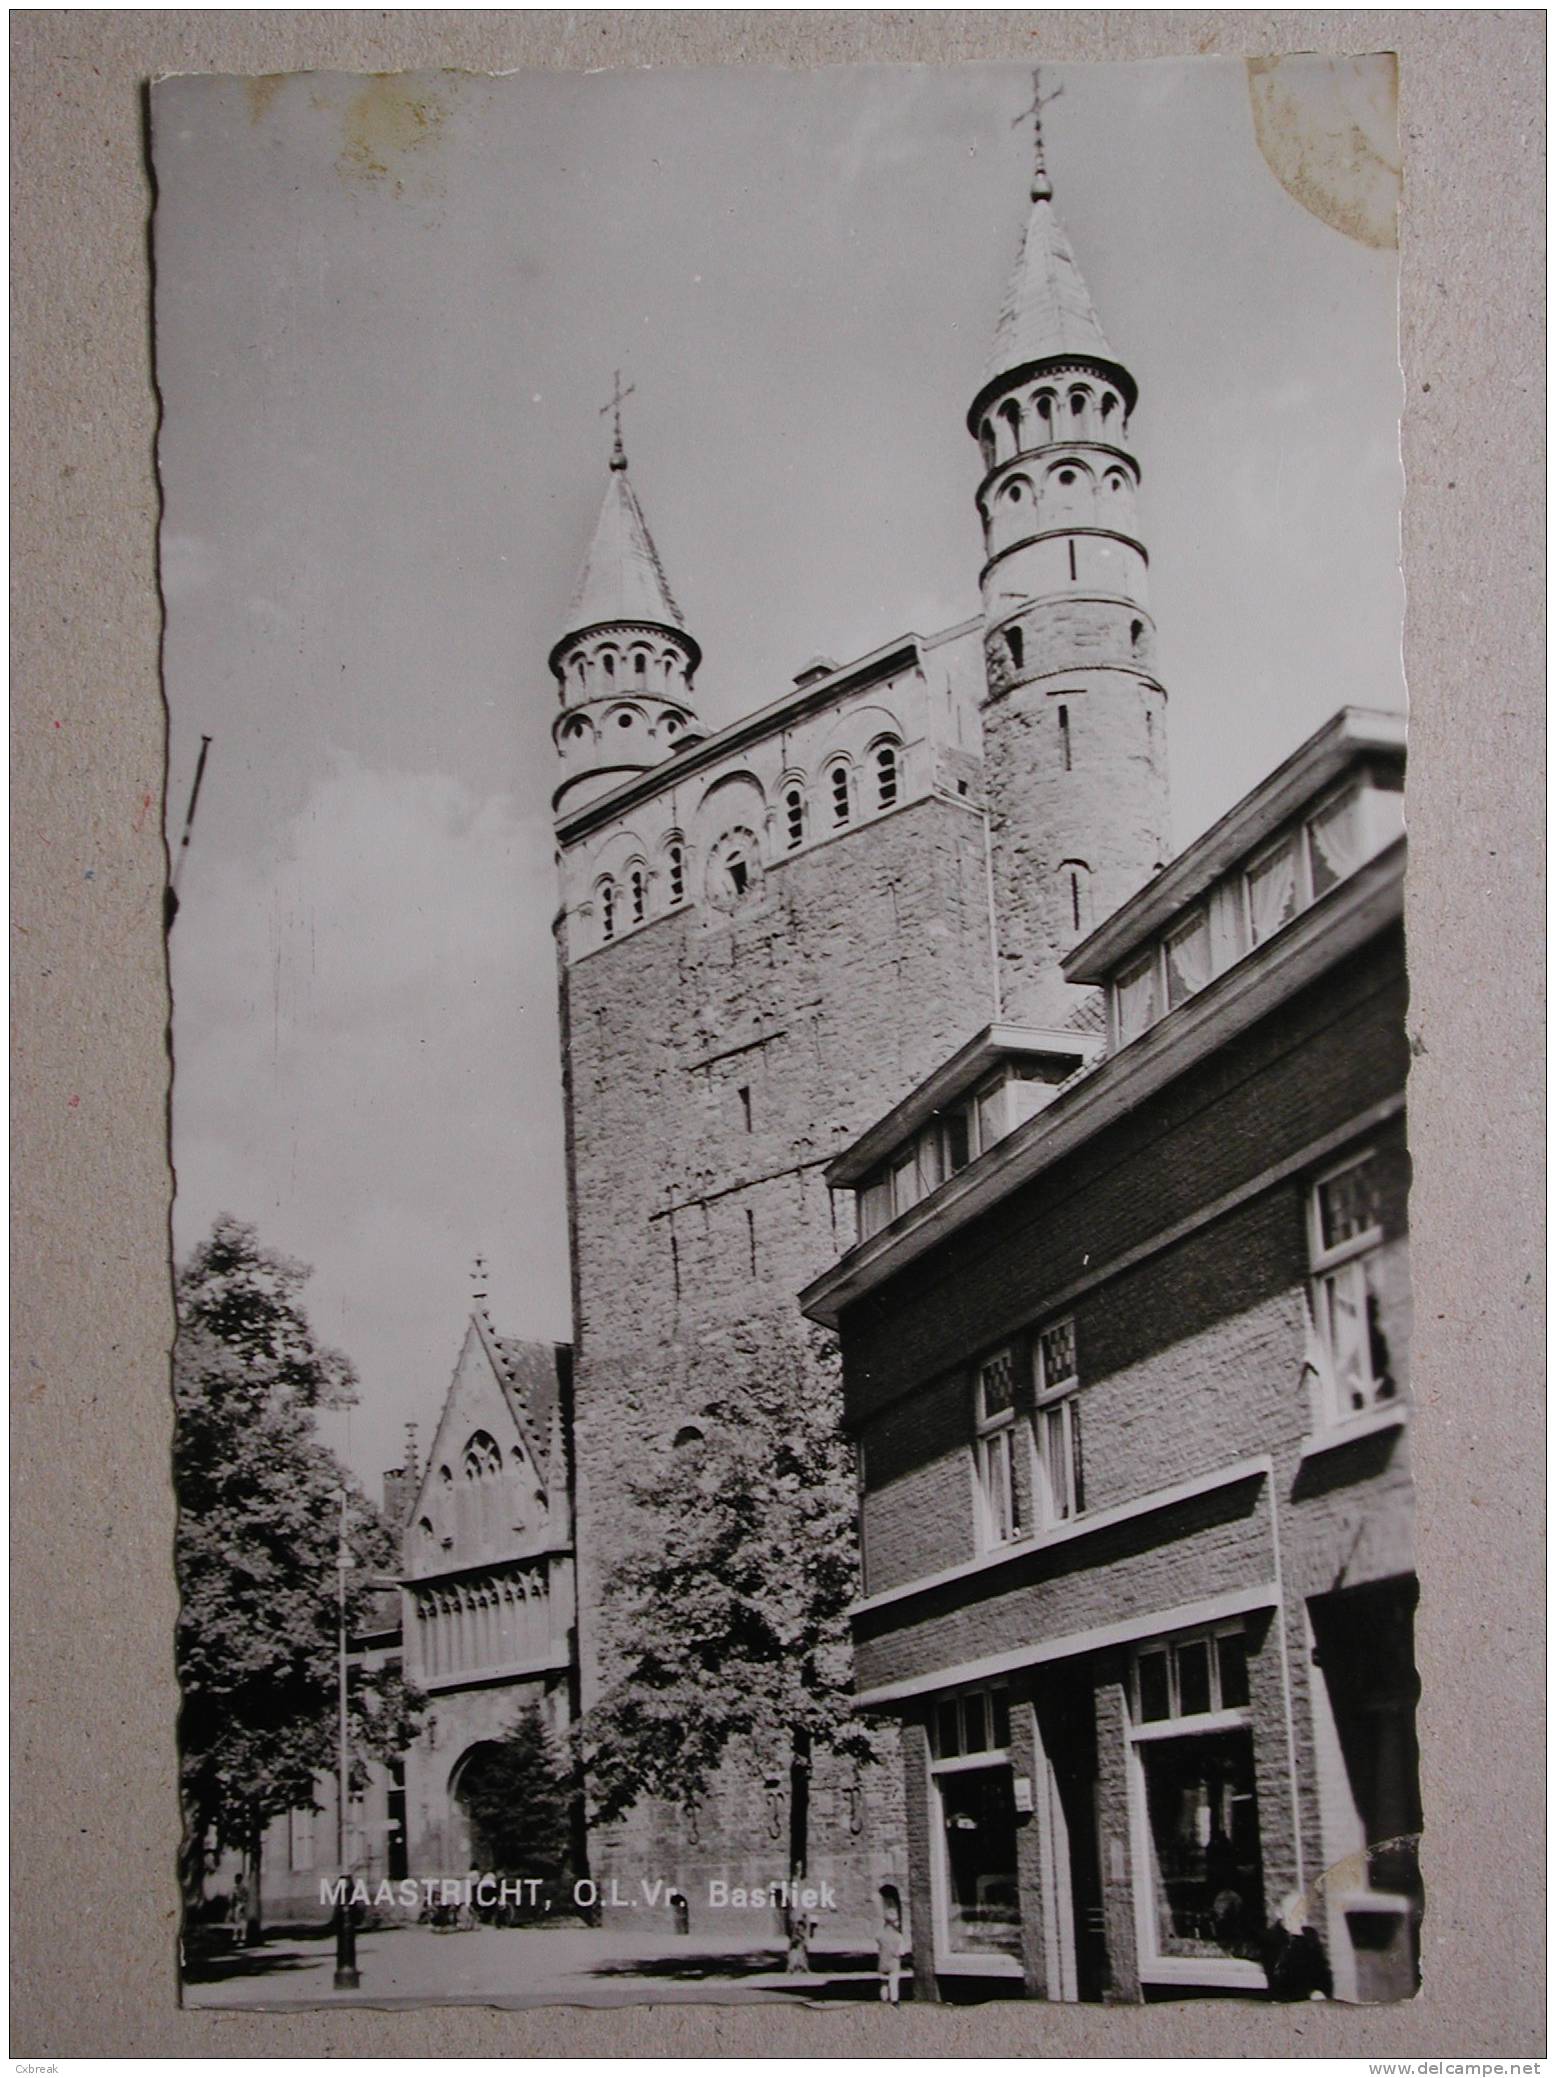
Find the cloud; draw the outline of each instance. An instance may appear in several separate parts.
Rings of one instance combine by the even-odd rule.
[[[249,863],[228,859],[189,880],[173,941],[175,1236],[183,1253],[223,1208],[255,1221],[263,1238],[315,1264],[309,1307],[318,1331],[345,1347],[364,1375],[364,1409],[429,1420],[441,1393],[468,1301],[467,1262],[478,1247],[491,1259],[494,1310],[512,1333],[565,1336],[568,1326],[560,1099],[551,921],[556,899],[544,841],[503,793],[484,798],[449,776],[370,769],[338,753],[266,857]],[[375,1462],[395,1429],[361,1418],[357,1429]]]

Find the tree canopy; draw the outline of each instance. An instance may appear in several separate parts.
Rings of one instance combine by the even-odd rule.
[[[738,1739],[791,1775],[791,1864],[805,1863],[805,1778],[812,1750],[829,1749],[864,1761],[875,1756],[875,1738],[850,1710],[851,1652],[845,1610],[859,1589],[851,1451],[840,1429],[836,1348],[817,1332],[806,1347],[772,1346],[757,1365],[705,1405],[700,1441],[685,1442],[631,1490],[634,1502],[652,1512],[652,1533],[641,1537],[607,1589],[605,1653],[611,1683],[579,1725],[579,1743],[595,1817],[609,1822],[646,1794],[686,1803],[702,1799],[728,1746]]]
[[[177,1633],[183,1790],[190,1835],[199,1848],[234,1846],[253,1854],[265,1823],[289,1809],[311,1805],[315,1774],[333,1773],[336,1761],[339,1492],[347,1493],[347,1632],[361,1628],[373,1593],[368,1575],[397,1566],[394,1536],[316,1433],[315,1409],[349,1404],[357,1377],[344,1355],[319,1345],[297,1300],[309,1268],[263,1247],[253,1228],[224,1215],[178,1274],[174,1384],[177,1419],[174,1454],[181,1609]],[[352,1743],[358,1774],[367,1757],[390,1758],[413,1732],[421,1703],[395,1672],[354,1669],[351,1686]]]
[[[476,1749],[462,1770],[456,1791],[472,1827],[472,1853],[481,1871],[538,1879],[542,1896],[528,1901],[535,1916],[542,1916],[546,1894],[553,1900],[565,1895],[572,1862],[569,1788],[565,1758],[554,1748],[536,1709],[525,1709],[505,1737]]]

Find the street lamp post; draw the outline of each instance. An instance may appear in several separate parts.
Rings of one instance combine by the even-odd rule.
[[[340,1513],[337,1561],[338,1648],[338,1765],[337,1788],[337,1859],[340,1883],[336,1925],[336,1959],[333,1983],[336,1990],[354,1990],[360,1987],[360,1972],[357,1966],[355,1929],[348,1895],[351,1876],[348,1858],[348,1808],[350,1769],[348,1711],[348,1646],[346,1580],[349,1558],[346,1531],[347,1495],[343,1488],[338,1494]]]

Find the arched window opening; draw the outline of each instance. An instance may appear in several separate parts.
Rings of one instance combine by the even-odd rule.
[[[898,797],[899,781],[898,751],[894,744],[886,743],[877,747],[875,754],[877,805],[883,811],[895,805]]]
[[[441,1486],[447,1487],[452,1485],[453,1475],[451,1469],[446,1463],[439,1467],[439,1481]]]
[[[646,877],[642,868],[634,866],[629,877],[629,892],[631,912],[631,919],[634,924],[640,924],[644,921],[646,912]]]
[[[417,1529],[424,1541],[431,1541],[434,1534],[431,1520],[425,1516],[419,1519]]]
[[[574,659],[574,672],[577,685],[581,687],[585,684],[586,668],[586,660],[581,652]]]
[[[1039,393],[1036,400],[1036,412],[1045,434],[1051,431],[1054,408],[1054,394],[1046,390]]]
[[[995,466],[996,454],[995,436],[990,422],[985,418],[980,429],[979,438],[986,470],[990,470]]]
[[[665,652],[661,660],[663,677],[667,687],[670,682],[675,661],[673,652]]]
[[[1008,400],[999,407],[998,416],[1003,420],[1010,432],[1013,452],[1020,452],[1022,441],[1022,415],[1019,403],[1013,400]]]
[[[784,797],[786,846],[791,850],[799,847],[803,840],[804,830],[804,796],[799,786],[792,786],[786,790]]]
[[[1118,398],[1113,392],[1109,391],[1103,394],[1101,405],[1101,417],[1105,427],[1118,407]]]
[[[1144,634],[1144,623],[1138,619],[1131,622],[1130,629],[1131,650],[1138,652],[1141,646]]]
[[[602,883],[599,889],[601,929],[603,939],[608,942],[614,938],[616,927],[616,898],[613,883],[608,880]]]
[[[1086,391],[1079,389],[1070,391],[1069,404],[1072,419],[1079,419],[1085,410],[1088,399]]]
[[[664,725],[665,734],[669,736],[678,733],[682,725],[680,717],[672,714],[667,716]]]
[[[500,1475],[502,1468],[501,1452],[494,1439],[486,1431],[477,1431],[469,1439],[463,1452],[463,1470],[466,1481],[475,1482]]]
[[[843,826],[850,820],[850,803],[848,774],[846,766],[839,764],[832,769],[830,784],[834,825]]]
[[[1067,705],[1061,703],[1058,709],[1058,721],[1063,769],[1069,772],[1072,768],[1072,746],[1069,711]]]
[[[615,671],[615,657],[613,652],[605,651],[602,657],[604,673],[608,679],[614,679]]]
[[[1010,482],[1006,487],[1005,495],[1011,503],[1020,503],[1024,487],[1020,479]]]
[[[587,725],[582,717],[574,717],[565,725],[564,736],[569,740],[575,741],[583,737],[587,731]]]
[[[646,652],[636,651],[633,656],[634,674],[640,685],[646,682],[647,665],[648,661]]]
[[[669,848],[668,856],[670,900],[672,904],[680,904],[685,898],[685,856],[683,847],[677,843]]]
[[[672,1447],[677,1451],[691,1451],[699,1448],[705,1443],[705,1433],[697,1424],[686,1424],[675,1432]]]
[[[1005,631],[1005,640],[1012,667],[1019,672],[1023,668],[1024,650],[1024,639],[1022,630],[1018,627],[1011,627]]]

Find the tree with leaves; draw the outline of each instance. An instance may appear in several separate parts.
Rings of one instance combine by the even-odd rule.
[[[309,1267],[262,1247],[254,1228],[224,1214],[176,1276],[174,1483],[179,1507],[176,1552],[182,1600],[175,1649],[181,1686],[181,1773],[187,1832],[185,1867],[193,1896],[213,1852],[235,1848],[244,1858],[250,1931],[257,1935],[261,1915],[260,1842],[267,1823],[291,1809],[312,1807],[315,1778],[337,1767],[339,1494],[347,1493],[347,1635],[361,1627],[374,1593],[370,1575],[397,1566],[394,1536],[317,1434],[316,1414],[354,1400],[357,1378],[346,1356],[319,1344],[298,1301]],[[395,1669],[352,1668],[349,1719],[353,1790],[364,1786],[366,1761],[393,1759],[413,1735],[423,1705]]]
[[[832,1339],[814,1330],[806,1346],[772,1344],[754,1375],[740,1377],[706,1406],[701,1441],[682,1446],[631,1491],[632,1501],[652,1514],[651,1526],[606,1587],[604,1654],[613,1679],[578,1727],[578,1744],[595,1820],[609,1823],[647,1794],[684,1804],[702,1801],[727,1750],[736,1742],[787,1772],[789,1787],[789,1879],[796,1884],[807,1870],[810,1779],[814,1756],[824,1750],[865,1762],[877,1756],[876,1737],[851,1710],[851,1650],[845,1611],[858,1592],[856,1497],[850,1449],[840,1427],[839,1365]],[[803,1941],[804,1928],[789,1914],[791,1940]]]
[[[566,1760],[552,1745],[537,1709],[522,1710],[506,1737],[476,1749],[462,1770],[457,1793],[471,1827],[473,1856],[483,1872],[539,1880],[539,1896],[526,1891],[522,1907],[537,1917],[545,1913],[547,1902],[568,1897],[572,1872],[572,1820]]]

